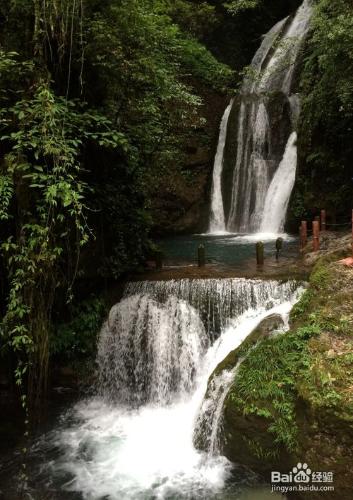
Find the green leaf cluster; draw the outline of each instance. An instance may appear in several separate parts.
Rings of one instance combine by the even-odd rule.
[[[233,403],[246,415],[253,414],[264,419],[268,420],[268,432],[274,435],[274,442],[278,447],[283,446],[290,451],[295,451],[297,444],[296,404],[296,390],[297,376],[299,372],[307,370],[310,364],[310,357],[308,343],[309,339],[319,334],[319,327],[313,324],[308,326],[302,327],[293,332],[263,340],[255,349],[250,350],[240,367],[235,379],[230,397]]]
[[[317,209],[318,199],[330,213],[339,217],[339,222],[344,222],[351,207],[352,193],[352,160],[353,149],[351,137],[353,128],[353,85],[352,81],[353,67],[352,49],[353,39],[353,4],[347,0],[338,0],[334,2],[327,0],[318,0],[315,5],[311,34],[307,45],[301,80],[301,93],[303,97],[303,105],[299,128],[299,156],[301,167],[293,203],[301,206],[301,217]],[[298,207],[293,209],[298,213]]]

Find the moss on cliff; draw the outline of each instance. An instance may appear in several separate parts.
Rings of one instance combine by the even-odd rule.
[[[335,255],[321,259],[312,271],[309,287],[293,310],[291,316],[292,325],[289,333],[271,338],[266,338],[249,351],[238,371],[234,383],[225,403],[223,443],[225,453],[231,460],[244,463],[266,473],[275,467],[286,471],[298,461],[307,461],[313,470],[330,470],[334,472],[336,493],[341,498],[349,498],[349,486],[353,480],[352,464],[353,430],[353,270],[335,261]]]

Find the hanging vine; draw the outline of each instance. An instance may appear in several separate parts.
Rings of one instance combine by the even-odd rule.
[[[16,379],[25,401],[28,394],[29,407],[38,407],[48,383],[49,342],[57,296],[61,303],[72,298],[73,284],[79,269],[80,250],[93,235],[87,220],[109,241],[109,251],[101,252],[100,275],[118,276],[141,263],[148,250],[151,219],[147,211],[147,186],[155,185],[169,164],[178,169],[180,162],[180,143],[184,140],[186,131],[194,133],[203,122],[199,113],[201,98],[192,91],[190,73],[215,88],[223,88],[232,75],[231,70],[218,62],[204,47],[174,24],[168,14],[169,2],[113,0],[94,2],[82,0],[4,0],[0,7],[0,20],[6,19],[0,49],[0,220],[4,236],[1,242],[1,264],[4,268],[4,296],[1,305],[5,313],[1,323],[3,345],[14,351],[17,359]],[[87,204],[101,212],[100,221],[88,211]]]
[[[92,111],[85,111],[82,104],[53,95],[49,82],[42,81],[32,87],[31,95],[21,99],[1,114],[1,141],[5,143],[8,150],[1,168],[0,187],[0,218],[13,225],[12,235],[0,245],[8,268],[9,288],[7,311],[2,323],[3,335],[11,347],[17,354],[19,361],[16,371],[16,381],[25,394],[23,383],[25,376],[28,382],[28,400],[31,407],[38,407],[42,396],[47,390],[49,347],[49,337],[52,308],[57,287],[71,287],[77,265],[72,271],[72,276],[66,275],[64,283],[60,270],[64,260],[69,257],[65,254],[68,245],[78,261],[80,247],[86,243],[90,234],[86,221],[85,195],[88,190],[87,186],[80,178],[82,153],[85,141],[96,141],[100,147],[123,148],[127,144],[122,134],[111,131],[111,125],[108,119]],[[11,222],[9,207],[11,203],[16,206],[16,220]],[[13,54],[9,59],[12,67],[17,63]]]

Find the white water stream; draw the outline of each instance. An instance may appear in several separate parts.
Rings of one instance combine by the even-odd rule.
[[[212,233],[225,230],[225,218],[222,194],[222,175],[224,158],[224,154],[229,116],[233,105],[233,99],[227,107],[222,118],[218,143],[214,164],[211,200],[211,211],[209,228],[209,232]]]
[[[260,232],[265,233],[274,233],[283,230],[286,215],[290,197],[295,182],[297,159],[297,145],[296,147],[297,135],[294,131],[289,138],[283,158],[272,180],[267,193],[264,206],[264,213],[261,224]]]

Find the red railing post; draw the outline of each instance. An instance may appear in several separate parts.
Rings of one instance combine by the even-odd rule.
[[[315,252],[319,250],[320,248],[320,243],[319,236],[320,230],[319,223],[316,219],[312,224],[313,230],[313,251]]]

